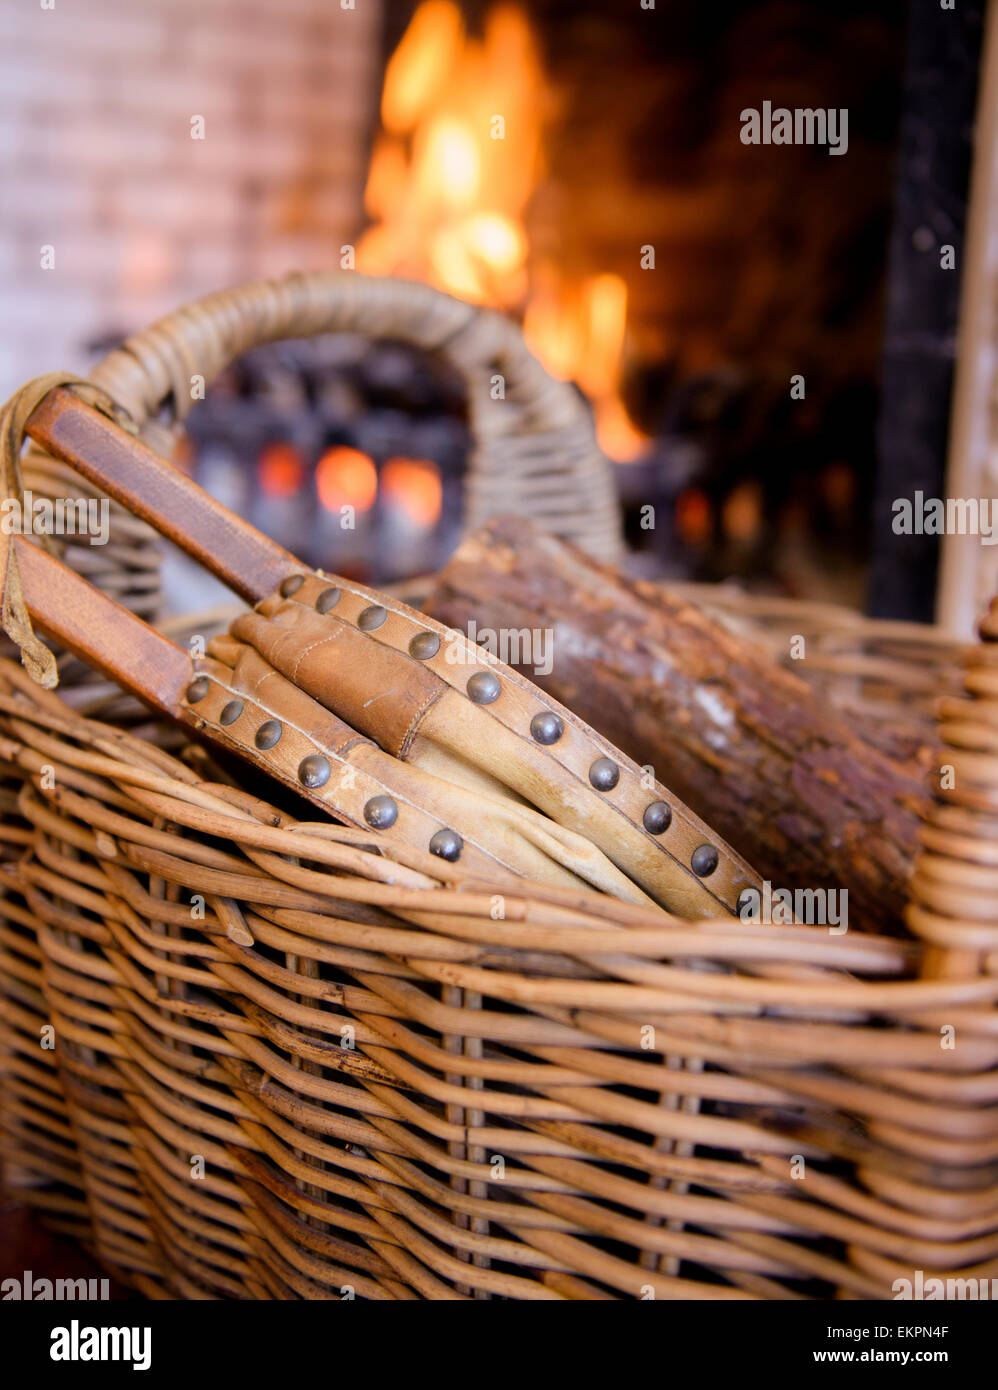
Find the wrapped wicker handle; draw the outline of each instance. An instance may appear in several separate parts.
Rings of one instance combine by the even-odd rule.
[[[351,332],[371,338],[394,338],[440,356],[456,367],[466,385],[473,445],[466,485],[466,525],[476,527],[493,515],[509,512],[527,514],[554,533],[576,542],[600,560],[618,559],[621,547],[620,515],[611,468],[597,446],[589,412],[571,385],[554,380],[528,350],[516,325],[500,314],[477,308],[422,284],[345,272],[313,272],[260,281],[202,298],[166,316],[113,351],[91,372],[91,379],[128,410],[154,448],[164,448],[159,417],[164,408],[175,423],[181,422],[192,406],[194,378],[209,382],[244,351],[268,342],[332,332]]]

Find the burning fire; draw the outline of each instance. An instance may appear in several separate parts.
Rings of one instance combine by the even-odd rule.
[[[258,463],[259,486],[265,495],[276,498],[286,498],[294,495],[301,486],[305,470],[300,454],[290,443],[274,442],[266,446],[261,452]]]
[[[598,274],[571,283],[555,264],[540,264],[531,255],[526,226],[528,203],[544,172],[542,136],[554,108],[529,23],[520,8],[499,2],[487,13],[481,40],[467,35],[459,7],[451,0],[422,0],[387,67],[381,107],[381,129],[373,150],[364,203],[372,224],[357,248],[359,269],[420,279],[472,302],[523,313],[525,335],[532,350],[555,376],[576,381],[592,400],[600,444],[612,458],[633,458],[647,443],[629,421],[617,391],[627,318],[627,287],[619,275]]]
[[[429,529],[434,526],[440,517],[442,501],[442,486],[439,471],[435,463],[429,460],[397,457],[387,460],[382,473],[382,494],[388,504],[396,506],[417,526]]]
[[[316,485],[320,503],[330,512],[339,512],[344,506],[352,506],[358,513],[367,511],[374,505],[378,488],[377,472],[373,461],[361,451],[344,446],[335,446],[325,450],[316,467]]]

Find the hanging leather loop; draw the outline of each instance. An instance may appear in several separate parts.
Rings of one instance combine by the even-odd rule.
[[[56,387],[65,387],[130,433],[137,433],[136,426],[125,411],[103,390],[85,379],[71,373],[57,372],[33,378],[11,396],[0,411],[0,491],[4,540],[0,548],[0,626],[20,650],[22,663],[32,679],[48,690],[58,685],[56,661],[52,652],[34,633],[24,598],[14,536],[25,531],[24,506],[24,486],[20,460],[27,422],[37,405]],[[53,550],[46,534],[38,533],[44,549]]]

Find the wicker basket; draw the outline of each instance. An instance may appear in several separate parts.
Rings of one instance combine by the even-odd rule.
[[[10,782],[3,841],[9,857],[2,938],[5,1154],[34,1201],[139,1290],[161,1296],[448,1297],[889,1297],[894,1278],[996,1273],[995,947],[993,734],[986,697],[950,704],[944,726],[961,790],[937,810],[913,888],[910,943],[804,928],[668,921],[597,895],[537,890],[498,894],[432,857],[406,874],[363,845],[364,835],[323,824],[301,825],[227,781],[194,746],[178,760],[131,733],[84,719],[5,662],[0,685],[0,750]],[[968,685],[994,684],[994,648],[980,648],[969,665]],[[55,1049],[38,1045],[51,1023]]]
[[[956,646],[934,633],[743,602],[715,590],[705,597],[734,623],[824,634],[820,681],[859,718],[914,718],[924,733],[932,696],[943,694],[941,732],[956,783],[940,794],[911,887],[907,940],[731,921],[686,923],[584,891],[495,888],[430,855],[400,864],[374,851],[363,833],[290,817],[263,782],[239,783],[174,729],[99,722],[33,685],[13,662],[0,663],[0,773],[4,774],[4,919],[0,927],[0,1144],[13,1180],[58,1229],[88,1244],[112,1273],[152,1297],[287,1298],[890,1298],[895,1279],[998,1276],[998,645],[998,608],[966,660],[966,695],[956,697]],[[136,413],[150,413],[205,360],[150,347],[116,354],[102,381]],[[187,327],[222,360],[250,339],[304,329],[284,303],[309,281],[291,281],[247,331],[238,294],[204,302]],[[238,327],[221,334],[215,311],[226,305]]]

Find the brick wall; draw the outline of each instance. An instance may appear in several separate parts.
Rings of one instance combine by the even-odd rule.
[[[353,0],[355,9],[343,9],[340,0],[0,0],[0,166],[3,210],[0,221],[0,399],[33,373],[64,368],[84,370],[92,358],[87,342],[134,330],[189,298],[256,276],[337,264],[340,245],[358,234],[370,128],[380,86],[380,0]],[[204,140],[191,139],[191,119],[204,117]],[[42,269],[44,246],[54,248],[54,267]]]

